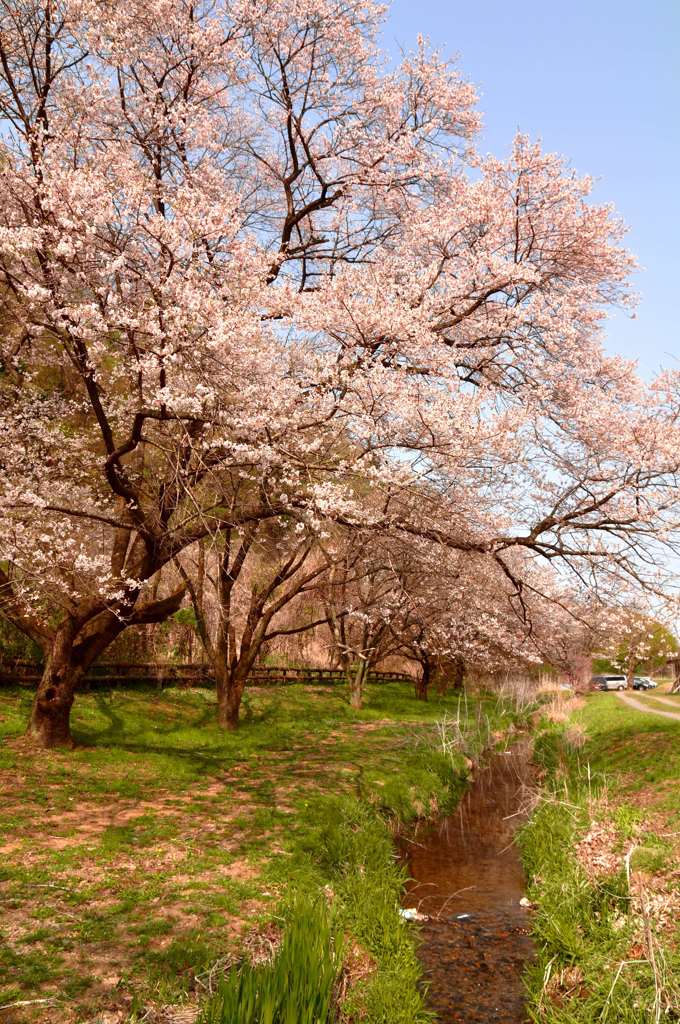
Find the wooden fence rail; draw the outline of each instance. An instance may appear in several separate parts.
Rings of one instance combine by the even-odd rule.
[[[93,664],[85,677],[82,689],[101,689],[130,686],[154,686],[160,689],[169,686],[214,686],[215,682],[209,665],[200,664],[101,663]],[[293,668],[278,666],[260,666],[252,669],[247,682],[253,686],[278,686],[301,682],[309,684],[340,684],[346,682],[342,670],[335,668]],[[31,686],[37,684],[41,673],[39,664],[18,660],[0,661],[0,685],[17,684]],[[380,683],[391,681],[412,681],[412,677],[404,672],[374,671],[369,674],[369,682]]]

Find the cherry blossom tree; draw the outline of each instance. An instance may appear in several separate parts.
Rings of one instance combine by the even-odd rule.
[[[608,637],[608,642],[603,649],[617,669],[625,673],[627,688],[632,689],[635,676],[642,668],[649,670],[661,667],[669,658],[678,655],[678,641],[669,628],[648,614],[624,609],[618,615],[617,629]]]
[[[622,227],[609,208],[589,204],[589,182],[521,136],[506,160],[478,158],[471,145],[479,124],[473,89],[448,62],[421,42],[390,72],[375,46],[384,9],[370,0],[225,0],[203,4],[179,0],[135,0],[114,9],[102,0],[3,0],[0,4],[0,296],[3,452],[0,464],[0,599],[3,613],[42,646],[46,661],[31,721],[31,735],[44,746],[70,743],[69,717],[78,681],[116,635],[133,623],[155,621],[179,606],[183,589],[153,599],[151,582],[160,569],[206,536],[222,530],[235,536],[292,511],[315,533],[327,523],[436,545],[490,563],[517,589],[514,550],[524,550],[582,573],[644,573],[644,548],[674,524],[678,428],[665,385],[647,394],[627,362],[603,355],[599,336],[608,303],[625,301],[631,259],[621,248]]]
[[[239,532],[228,527],[218,533],[216,548],[207,552],[205,543],[198,544],[198,558],[193,565],[187,564],[192,552],[188,551],[176,564],[187,588],[195,615],[199,635],[216,679],[219,724],[228,729],[237,728],[243,693],[251,671],[264,645],[278,637],[295,635],[318,627],[327,621],[318,598],[319,581],[333,563],[333,557],[327,548],[321,548],[301,525],[283,517],[279,520],[263,520],[249,524]],[[293,625],[281,622],[281,613],[289,609],[292,603],[305,606]],[[342,620],[344,609],[335,614]]]
[[[405,602],[402,590],[395,575],[395,555],[398,545],[390,544],[388,537],[357,533],[346,537],[344,547],[339,544],[339,552],[322,583],[321,598],[330,638],[334,659],[342,667],[348,686],[350,705],[355,708],[362,708],[365,688],[372,669],[399,649],[400,643],[396,636],[395,621],[400,618]]]
[[[534,567],[523,553],[515,551],[509,560],[513,569],[512,574],[507,573],[507,563],[479,554],[462,554],[454,551],[442,552],[439,546],[419,543],[406,554],[398,580],[404,599],[402,616],[392,626],[403,654],[421,667],[415,690],[419,699],[427,700],[430,684],[438,673],[441,685],[447,686],[449,677],[455,689],[462,688],[466,666],[478,672],[490,673],[509,666],[532,666],[540,661],[534,642],[537,619],[536,601],[524,589],[535,574]]]
[[[373,43],[380,12],[374,4],[316,2],[300,13],[285,3],[198,5],[187,3],[132,4],[114,13],[107,3],[20,2],[1,6],[2,223],[3,427],[13,439],[3,467],[3,612],[42,644],[47,659],[32,718],[32,734],[45,745],[70,742],[69,716],[76,685],[89,664],[123,627],[167,614],[177,605],[179,594],[148,607],[143,586],[168,561],[221,521],[219,469],[242,473],[256,484],[224,526],[232,530],[276,515],[288,504],[270,492],[289,468],[295,485],[322,424],[336,408],[334,358],[325,353],[315,360],[304,327],[295,347],[285,344],[291,297],[342,261],[362,258],[394,222],[379,196],[406,190],[418,180],[410,163],[444,137],[471,134],[476,124],[472,91],[444,63],[422,51],[391,76],[377,73]],[[309,384],[317,385],[313,409],[308,401]]]
[[[368,534],[350,537],[345,556],[330,570],[325,585],[333,583],[331,594],[323,597],[335,652],[347,675],[352,705],[361,706],[364,682],[371,668],[391,655],[400,656],[418,665],[415,687],[417,698],[426,700],[433,677],[444,669],[451,673],[455,685],[460,688],[466,662],[478,671],[493,672],[509,666],[537,666],[546,657],[540,646],[554,631],[554,620],[569,609],[570,623],[577,618],[572,596],[553,582],[549,596],[546,591],[552,570],[538,574],[536,561],[517,549],[505,562],[485,554],[456,551],[424,538],[408,540],[384,535],[378,539]],[[342,621],[334,622],[333,603],[345,612]]]

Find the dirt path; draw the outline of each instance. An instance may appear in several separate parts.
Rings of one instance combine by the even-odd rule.
[[[617,690],[617,696],[625,703],[637,710],[666,717],[680,721],[680,712],[664,711],[657,707],[653,707],[642,702],[629,694]]]
[[[675,698],[661,694],[651,693],[649,695],[653,700],[658,701],[673,707],[680,709],[680,696],[675,697]]]

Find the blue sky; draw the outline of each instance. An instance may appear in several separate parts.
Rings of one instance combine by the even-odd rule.
[[[627,242],[643,268],[633,282],[641,297],[636,320],[616,314],[608,326],[607,348],[638,360],[641,372],[649,378],[662,366],[680,367],[680,8],[680,0],[616,0],[573,0],[569,3],[533,0],[514,5],[499,1],[455,3],[440,0],[395,0],[389,12],[382,45],[395,55],[400,47],[411,48],[419,31],[445,52],[459,55],[461,71],[477,86],[485,122],[479,149],[504,156],[516,129],[541,138],[546,149],[566,155],[576,170],[596,177],[595,199],[614,203],[631,230]]]

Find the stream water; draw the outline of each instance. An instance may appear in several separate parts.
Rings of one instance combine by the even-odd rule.
[[[411,879],[404,898],[404,907],[415,907],[428,919],[419,925],[421,938],[419,953],[428,985],[428,1005],[436,1012],[438,1024],[523,1024],[526,1020],[522,971],[533,950],[528,933],[528,911],[519,904],[524,894],[525,880],[519,854],[513,842],[513,834],[522,820],[521,808],[530,773],[528,746],[518,745],[509,752],[496,755],[479,771],[454,813],[404,844],[403,849]]]

